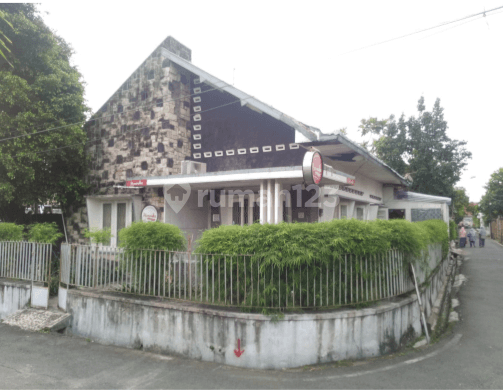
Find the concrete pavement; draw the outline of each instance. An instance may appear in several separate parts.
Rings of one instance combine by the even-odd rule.
[[[248,370],[173,357],[169,357],[109,346],[100,345],[87,340],[54,334],[32,333],[0,324],[0,388],[253,388],[503,388],[503,247],[488,239],[485,248],[464,249],[468,259],[463,262],[460,271],[468,280],[461,289],[458,297],[461,304],[456,309],[460,314],[460,322],[455,326],[453,334],[448,335],[433,347],[399,356],[387,357],[373,360],[302,368],[295,370],[272,371]]]

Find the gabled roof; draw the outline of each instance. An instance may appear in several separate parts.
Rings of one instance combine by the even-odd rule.
[[[312,141],[319,140],[322,134],[319,129],[304,124],[285,114],[249,95],[229,84],[208,73],[194,65],[190,62],[180,57],[161,46],[161,55],[167,58],[174,63],[196,75],[199,76],[201,82],[204,82],[212,86],[228,93],[240,99],[242,106],[247,106],[255,110],[265,113],[278,120],[283,122],[298,131],[308,139]]]

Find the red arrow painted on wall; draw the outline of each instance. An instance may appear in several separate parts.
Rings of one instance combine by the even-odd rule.
[[[240,339],[237,340],[238,347],[237,351],[235,348],[234,352],[235,354],[238,358],[245,352],[244,348],[242,351],[240,348]]]

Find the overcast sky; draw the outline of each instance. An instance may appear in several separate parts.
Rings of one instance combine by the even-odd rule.
[[[503,166],[501,154],[503,93],[503,9],[480,17],[354,52],[347,52],[503,5],[503,0],[451,1],[257,1],[166,1],[96,2],[45,1],[41,6],[45,22],[75,49],[73,61],[84,77],[88,104],[93,111],[99,108],[162,41],[170,34],[192,50],[192,63],[206,71],[305,123],[320,128],[325,134],[347,126],[349,138],[361,142],[358,127],[361,119],[371,116],[386,118],[391,114],[415,115],[418,98],[424,95],[428,111],[439,97],[449,126],[448,134],[452,139],[466,140],[473,157],[459,184],[467,189],[471,201],[479,201],[491,173]]]

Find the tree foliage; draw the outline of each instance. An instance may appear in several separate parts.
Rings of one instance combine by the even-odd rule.
[[[22,241],[23,239],[23,234],[24,226],[15,224],[13,223],[0,223],[0,241]]]
[[[30,226],[27,237],[29,242],[48,243],[54,245],[63,235],[59,230],[57,224],[53,222],[51,223],[37,223]]]
[[[5,51],[10,53],[10,49],[7,47],[7,43],[11,44],[12,42],[0,29],[0,56],[4,58],[4,60],[12,66],[12,64],[8,61],[6,56],[4,52],[3,53],[4,49]],[[4,12],[0,9],[0,20],[6,24],[12,29],[12,24],[6,20]]]
[[[479,209],[484,216],[484,221],[489,222],[495,220],[498,216],[503,215],[503,168],[501,168],[492,174],[489,181],[485,187],[486,191],[479,204]]]
[[[80,72],[70,64],[72,49],[64,40],[52,32],[44,23],[34,4],[0,4],[5,21],[0,20],[0,28],[12,42],[11,51],[5,55],[13,67],[4,59],[0,57],[0,218],[11,221],[16,219],[16,213],[23,212],[25,206],[53,201],[60,203],[66,208],[79,200],[86,189],[84,181],[87,165],[84,150],[85,134],[80,123],[84,121],[87,109],[84,103],[84,90]],[[7,32],[7,22],[14,26],[12,32]],[[52,131],[43,131],[58,127]]]
[[[440,99],[436,100],[432,111],[426,111],[423,97],[421,97],[417,104],[418,115],[407,118],[403,114],[397,121],[392,114],[389,119],[379,120],[377,118],[363,119],[360,126],[362,137],[370,133],[379,137],[372,142],[371,148],[372,152],[402,175],[409,173],[413,179],[410,190],[428,194],[452,197],[455,184],[460,180],[460,176],[462,171],[471,157],[471,152],[465,149],[466,141],[451,140],[447,135],[447,123],[444,119],[443,109],[440,105]]]
[[[456,187],[453,192],[452,207],[452,212],[454,216],[456,224],[459,224],[462,220],[465,215],[466,209],[469,205],[469,198],[466,193],[466,189],[462,187]]]

